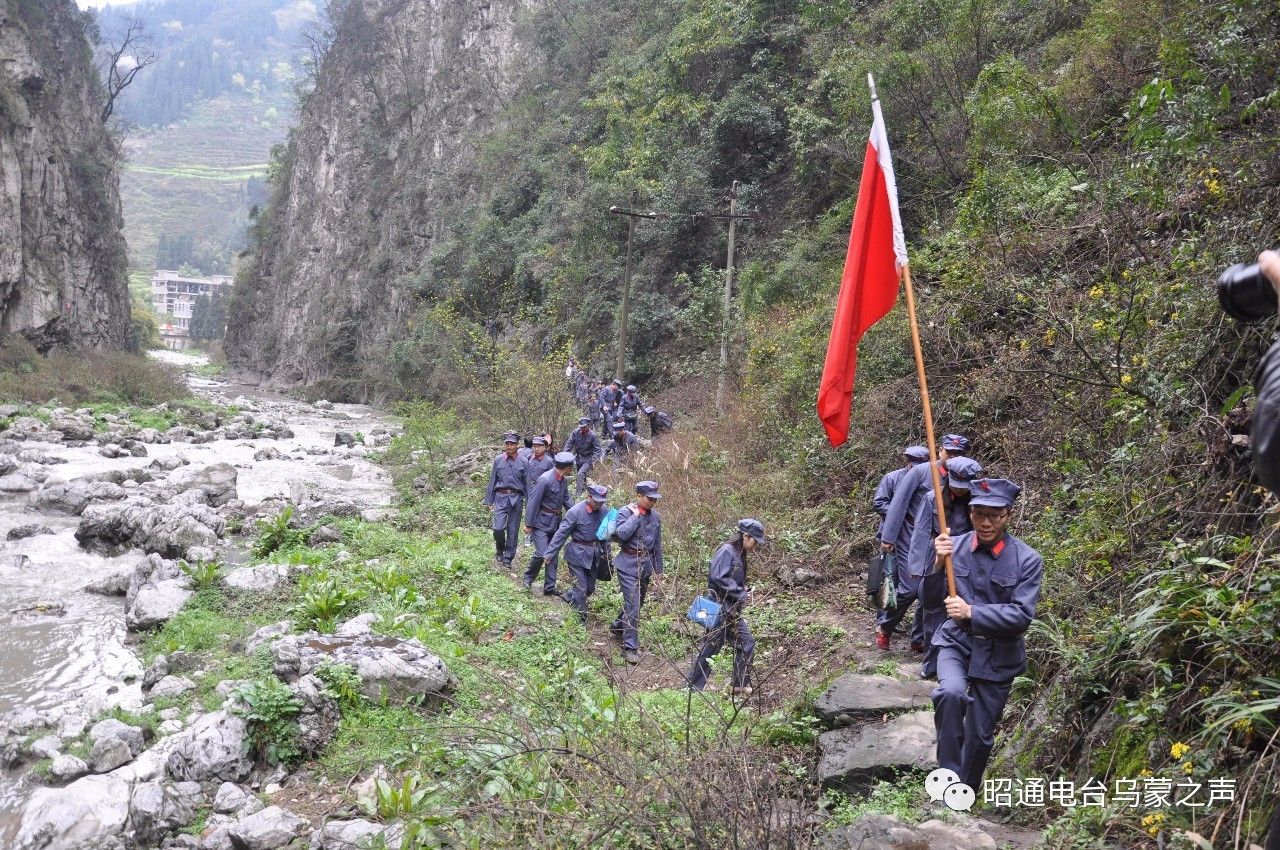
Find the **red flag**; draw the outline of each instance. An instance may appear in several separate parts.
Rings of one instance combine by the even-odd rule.
[[[887,137],[878,100],[873,90],[873,126],[867,148],[845,265],[817,401],[817,411],[832,447],[842,445],[848,438],[851,405],[855,376],[857,344],[867,329],[887,314],[897,300],[901,270],[907,263],[905,241],[899,215],[895,180]]]

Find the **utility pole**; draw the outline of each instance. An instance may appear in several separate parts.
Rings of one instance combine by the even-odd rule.
[[[729,193],[729,212],[727,216],[712,216],[717,218],[727,217],[729,221],[728,244],[726,271],[722,305],[722,325],[720,345],[720,360],[716,399],[717,414],[722,417],[725,413],[724,402],[728,368],[728,346],[732,315],[732,289],[735,266],[735,247],[736,223],[738,219],[749,220],[754,217],[749,214],[738,215],[737,211],[738,189],[739,183],[735,179]]]
[[[619,322],[615,377],[625,381],[630,281],[633,238],[636,218],[656,219],[659,214],[654,211],[643,211],[615,206],[610,206],[609,213],[627,217],[627,241],[622,298]]]

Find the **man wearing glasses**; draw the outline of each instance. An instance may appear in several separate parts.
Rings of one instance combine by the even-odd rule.
[[[1007,533],[1013,503],[1020,493],[1019,486],[1005,479],[983,478],[971,482],[970,515],[974,530],[954,537],[940,535],[934,540],[938,564],[951,555],[957,595],[945,598],[947,619],[935,633],[931,642],[937,649],[938,686],[933,690],[938,767],[954,770],[965,784],[978,790],[994,743],[994,730],[1002,714],[1015,677],[1026,671],[1024,635],[1035,615],[1043,571],[1043,557],[1023,541]]]

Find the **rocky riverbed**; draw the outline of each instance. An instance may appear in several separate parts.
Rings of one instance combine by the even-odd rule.
[[[0,613],[8,639],[0,645],[0,830],[0,846],[25,848],[190,846],[264,848],[282,846],[304,832],[302,818],[262,803],[242,783],[263,780],[247,753],[244,723],[227,705],[212,713],[161,711],[160,735],[116,720],[97,721],[112,705],[130,709],[192,687],[183,652],[145,671],[135,651],[136,636],[173,616],[193,593],[197,565],[217,560],[227,586],[270,586],[272,576],[234,566],[245,558],[230,533],[291,506],[300,525],[324,516],[382,517],[393,495],[389,478],[366,455],[391,441],[392,426],[378,411],[359,405],[301,402],[258,389],[190,376],[199,404],[176,403],[147,411],[180,423],[163,430],[92,409],[0,407]],[[362,633],[357,623],[343,640],[348,659],[376,669],[378,660],[418,678],[402,685],[423,693],[448,681],[442,664],[421,647],[383,646],[361,652]],[[318,652],[304,635],[281,643],[281,672],[314,715],[322,718],[327,708],[307,665]],[[226,822],[216,839],[173,833],[190,823],[199,807]]]

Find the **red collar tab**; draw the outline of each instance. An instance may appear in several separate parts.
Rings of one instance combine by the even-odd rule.
[[[594,513],[595,509],[592,502],[589,499],[586,504],[586,509],[588,513]]]
[[[1007,538],[1003,537],[990,547],[989,553],[993,559],[998,559],[1006,547]],[[971,541],[970,552],[975,551],[979,548],[980,544],[979,540],[975,531]]]
[[[564,474],[557,469],[555,472],[555,477],[557,481],[564,481]]]

